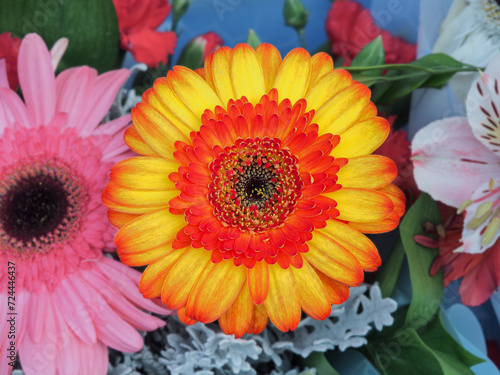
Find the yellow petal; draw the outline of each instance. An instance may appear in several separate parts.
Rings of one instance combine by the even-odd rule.
[[[344,187],[359,188],[367,188],[378,189],[392,182],[397,175],[397,168],[394,162],[390,159],[386,157],[378,155],[367,155],[348,159],[348,164],[342,168],[337,174],[338,178],[337,182]]]
[[[347,87],[352,85],[352,79],[350,74],[346,71],[342,69],[337,69],[329,72],[316,82],[318,83],[311,86],[305,97],[307,104],[307,109],[312,110],[313,109],[317,111],[329,100],[335,95]],[[312,120],[317,123],[316,117]]]
[[[354,124],[370,100],[370,90],[364,85],[358,83],[354,83],[340,91],[318,109],[313,121],[318,124],[320,133],[340,134],[349,128],[353,124]]]
[[[183,122],[180,118],[175,115],[174,113],[164,101],[164,97],[160,97],[160,95],[154,88],[150,88],[143,94],[142,98],[142,102],[149,104],[162,114],[166,118],[178,129],[188,138],[191,131],[195,130],[196,123],[195,121],[191,121],[187,124]],[[175,101],[171,101],[169,105],[174,107]],[[182,107],[187,111],[188,111],[186,107]],[[171,91],[171,88],[164,88],[167,89]],[[181,104],[179,101],[179,105]]]
[[[213,82],[214,88],[222,103],[226,105],[230,99],[235,99],[235,96],[231,76],[231,60],[233,52],[231,48],[227,47],[221,47],[213,54],[210,60],[208,58],[205,64],[208,75]]]
[[[217,95],[204,79],[190,69],[180,66],[175,66],[173,71],[169,71],[167,78],[171,88],[172,88],[177,96],[186,107],[199,119],[205,110],[209,109],[213,111],[216,106],[222,106],[223,104]]]
[[[388,135],[390,130],[390,127],[386,119],[376,117],[356,123],[344,132],[340,134],[341,140],[339,144],[333,149],[331,155],[335,157],[345,157],[350,158],[367,155],[371,154],[374,151],[384,142]]]
[[[186,127],[192,130],[198,130],[200,126],[200,118],[195,116],[176,95],[168,82],[167,77],[160,77],[154,82],[153,87],[156,96],[161,102],[164,108],[165,108],[183,123],[184,123]]]
[[[311,76],[309,84],[308,90],[314,86],[324,75],[332,71],[334,66],[331,56],[324,52],[320,52],[312,56],[312,67]]]
[[[320,279],[314,270],[305,259],[302,268],[299,269],[291,267],[297,289],[299,300],[303,311],[311,317],[318,320],[323,320],[330,316],[331,309],[331,305],[328,301],[328,297],[326,292]]]
[[[337,202],[337,208],[341,214],[336,219],[347,221],[368,222],[382,220],[391,214],[394,210],[394,205],[391,199],[384,194],[370,189],[347,188],[343,188],[335,192],[324,194]]]
[[[121,253],[120,258],[121,262],[130,266],[138,267],[150,264],[155,262],[169,255],[177,250],[172,248],[171,244],[166,245],[162,245],[155,248],[150,249],[140,253]]]
[[[319,231],[340,244],[354,255],[364,269],[368,269],[372,270],[381,265],[381,260],[376,247],[371,240],[354,228],[337,220],[333,219],[328,221],[326,227],[319,230]]]
[[[203,249],[188,248],[181,258],[174,264],[164,281],[161,292],[162,302],[166,304],[170,309],[177,309],[185,306],[187,302],[190,293],[205,267],[210,261],[210,252]]]
[[[138,190],[126,188],[111,181],[107,185],[103,193],[108,198],[119,205],[135,207],[166,207],[171,199],[179,195],[179,190],[163,190],[159,191],[149,190]]]
[[[273,87],[277,89],[280,101],[287,98],[293,103],[304,97],[309,83],[311,72],[311,58],[308,52],[301,48],[296,48],[287,55],[278,69]]]
[[[186,249],[180,249],[169,254],[150,264],[144,271],[139,283],[139,289],[145,298],[160,298],[163,283],[170,270],[175,263],[184,253]]]
[[[169,173],[176,172],[179,166],[178,162],[169,161],[165,159],[156,157],[136,157],[124,160],[118,163],[111,168],[111,174],[110,179],[115,183],[128,188],[142,190],[172,190],[176,189],[175,185],[168,177]]]
[[[163,157],[173,160],[173,156],[172,155],[175,150],[174,143],[177,141],[188,141],[184,134],[159,112],[154,108],[148,104],[144,103],[138,103],[136,107],[132,109],[131,116],[137,131],[147,144],[156,152]]]
[[[280,66],[282,61],[281,56],[279,52],[272,44],[262,43],[257,47],[256,52],[257,56],[262,67],[264,76],[265,84],[265,89],[266,93],[270,91],[273,86],[277,71]]]
[[[122,227],[118,232],[115,239],[118,253],[134,253],[141,252],[162,245],[166,245],[173,242],[177,233],[186,225],[183,215],[176,215],[172,214],[166,209],[165,209],[143,215]]]
[[[128,202],[126,203],[128,204],[118,203],[111,199],[106,189],[105,189],[102,195],[102,200],[103,204],[111,210],[121,213],[125,214],[136,215],[141,215],[152,212],[157,211],[160,209],[167,208],[168,200],[166,204],[163,201],[161,205],[156,206],[152,205],[153,206],[143,206],[145,205],[134,206]]]
[[[234,302],[240,293],[246,280],[246,268],[243,266],[236,267],[232,259],[228,260],[224,260],[219,263],[215,264],[211,271],[203,281],[193,300],[193,318],[204,323],[210,323],[221,317]],[[189,306],[187,309],[189,315]]]
[[[246,44],[239,44],[234,48],[231,63],[231,74],[234,91],[235,94],[238,99],[244,96],[254,105],[258,103],[260,99],[265,93],[265,84],[263,70],[255,52],[251,47]]]
[[[147,145],[147,144],[139,134],[135,126],[131,126],[125,131],[124,138],[125,143],[135,152],[142,155],[151,156],[160,156],[151,147]]]
[[[361,265],[354,255],[333,239],[320,233],[315,233],[313,239],[308,242],[309,251],[302,256],[315,268],[319,270],[331,278],[350,286],[358,286],[363,280],[363,270]]]
[[[301,312],[300,303],[292,274],[290,268],[286,269],[282,269],[278,264],[269,265],[269,293],[264,303],[269,317],[276,327],[282,331],[294,330],[299,323],[301,316]]]

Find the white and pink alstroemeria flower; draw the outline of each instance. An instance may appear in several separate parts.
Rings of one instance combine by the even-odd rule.
[[[482,253],[492,246],[500,236],[500,69],[500,55],[496,55],[486,69],[473,83],[469,91],[466,103],[467,117],[454,117],[436,121],[421,129],[415,136],[412,143],[412,155],[415,179],[420,190],[428,192],[434,199],[457,208],[465,213],[464,227],[461,240],[462,245],[454,251],[472,254]]]

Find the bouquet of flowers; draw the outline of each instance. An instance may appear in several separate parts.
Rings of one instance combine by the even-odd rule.
[[[286,0],[273,2],[236,0],[107,0],[65,1],[4,0],[0,16],[0,375],[279,374],[426,374],[431,375],[500,374],[500,91],[500,4],[491,0],[333,0]]]

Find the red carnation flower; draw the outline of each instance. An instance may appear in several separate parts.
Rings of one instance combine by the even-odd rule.
[[[401,38],[392,36],[388,31],[382,30],[376,25],[370,11],[358,3],[350,0],[338,0],[333,3],[328,15],[326,22],[326,27],[327,33],[332,45],[332,52],[336,55],[344,58],[344,65],[350,65],[351,61],[361,50],[365,46],[375,38],[381,34],[385,52],[385,61],[387,64],[394,63],[408,63],[416,59],[416,46],[407,42]]]
[[[11,89],[15,90],[19,84],[17,70],[17,60],[19,48],[21,43],[21,39],[11,36],[12,33],[6,32],[1,34],[0,35],[0,60],[5,59],[8,82]]]
[[[155,67],[161,62],[166,64],[168,56],[173,54],[177,38],[174,32],[161,32],[155,31],[162,23],[168,15],[171,8],[167,0],[113,0],[117,15],[120,32],[121,48],[131,52],[135,60],[146,64],[150,67]]]

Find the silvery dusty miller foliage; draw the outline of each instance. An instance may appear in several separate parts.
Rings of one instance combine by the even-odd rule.
[[[187,327],[174,316],[167,317],[167,326],[145,336],[146,345],[141,352],[133,354],[110,352],[110,369],[107,375],[134,375],[143,374],[154,375],[168,372],[174,375],[189,374],[203,375],[258,374],[285,375],[310,374],[314,374],[315,370],[294,369],[291,353],[306,357],[313,352],[322,352],[337,348],[342,351],[352,347],[359,347],[367,343],[366,334],[374,327],[379,330],[394,323],[391,315],[397,308],[396,302],[389,298],[382,298],[380,288],[376,284],[371,286],[366,284],[355,288],[350,288],[350,298],[343,304],[333,308],[329,319],[318,321],[308,317],[302,320],[295,332],[281,332],[270,324],[260,335],[247,335],[240,339],[236,339],[231,335],[225,335],[216,324],[204,325],[200,323]]]

